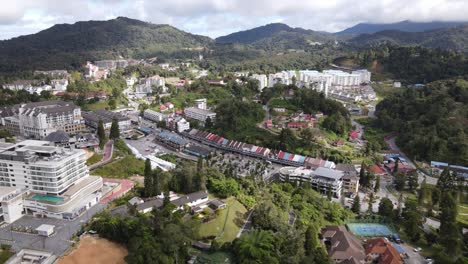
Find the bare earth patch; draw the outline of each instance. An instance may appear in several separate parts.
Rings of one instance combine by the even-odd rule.
[[[78,247],[69,254],[59,259],[58,264],[87,264],[91,263],[96,264],[105,264],[109,263],[116,264],[125,264],[124,257],[127,256],[128,252],[126,248],[120,245],[105,239],[93,236],[85,235],[80,241]]]

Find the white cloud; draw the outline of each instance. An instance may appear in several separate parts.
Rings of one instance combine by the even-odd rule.
[[[468,0],[381,0],[377,1],[363,0],[329,0],[325,1],[283,0],[135,0],[77,0],[73,1],[53,0],[0,0],[0,39],[36,32],[58,23],[71,23],[84,20],[103,20],[118,16],[126,16],[155,23],[167,23],[184,30],[213,37],[262,25],[267,23],[280,21],[290,25],[314,30],[337,31],[361,22],[397,22],[402,20],[427,21],[435,20],[454,21],[467,19],[468,7]]]

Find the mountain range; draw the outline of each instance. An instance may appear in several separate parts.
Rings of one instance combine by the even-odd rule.
[[[39,69],[77,69],[88,60],[124,58],[142,58],[156,56],[160,58],[183,59],[192,58],[202,52],[216,56],[217,61],[241,62],[246,59],[265,58],[285,52],[315,52],[322,44],[333,43],[337,40],[361,47],[371,46],[385,42],[400,45],[421,45],[426,47],[450,49],[462,52],[468,52],[468,24],[453,26],[452,22],[417,23],[406,21],[393,24],[360,24],[336,34],[291,27],[285,24],[275,23],[219,37],[215,39],[182,31],[169,25],[158,25],[123,17],[105,21],[87,21],[70,24],[59,24],[35,34],[0,41],[0,73],[11,73]],[[408,24],[407,30],[420,32],[409,32],[397,31]],[[378,29],[392,29],[368,34]],[[368,32],[365,34],[354,35],[356,32]],[[426,31],[435,27],[445,27],[443,28]]]
[[[384,24],[364,23],[360,23],[352,27],[346,29],[342,31],[335,33],[340,35],[343,34],[371,34],[382,31],[393,30],[401,31],[406,32],[421,32],[438,29],[453,27],[461,25],[467,22],[446,22],[442,21],[422,22],[415,22],[408,20],[399,22],[395,23]]]

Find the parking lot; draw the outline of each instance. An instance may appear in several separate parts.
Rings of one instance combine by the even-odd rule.
[[[0,227],[0,242],[3,244],[11,244],[14,251],[18,251],[24,248],[28,248],[47,251],[59,256],[63,254],[73,243],[70,241],[71,237],[77,233],[85,223],[87,223],[93,216],[107,207],[107,204],[102,203],[98,203],[85,212],[85,213],[73,221],[49,218],[37,218],[30,216],[25,216],[11,224]],[[17,228],[34,230],[42,224],[55,225],[55,230],[51,237],[45,237],[34,234],[12,231],[12,229],[19,229]]]

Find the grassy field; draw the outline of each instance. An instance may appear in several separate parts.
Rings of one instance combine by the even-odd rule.
[[[7,250],[1,250],[0,253],[0,263],[5,263],[10,257],[14,255],[15,254],[11,251]]]
[[[132,155],[128,155],[124,157],[119,159],[118,159],[113,162],[107,164],[102,167],[98,168],[91,173],[94,175],[98,175],[103,177],[112,178],[126,178],[135,174],[143,175],[144,171],[144,161],[138,159]]]
[[[213,236],[217,236],[216,240],[221,243],[229,242],[233,241],[236,237],[239,230],[243,223],[245,213],[247,212],[247,209],[239,202],[233,197],[232,197],[225,200],[227,206],[216,219],[210,222],[201,224],[199,232],[202,237]]]
[[[109,107],[108,100],[102,100],[104,101],[99,101],[91,104],[87,104],[84,108],[87,110],[93,111],[95,110],[108,109]],[[123,107],[127,103],[125,100],[121,99],[117,101],[117,108]]]
[[[197,258],[195,262],[197,264],[211,264],[224,263],[226,264],[235,263],[231,260],[236,259],[229,252],[219,251],[211,253],[206,252],[202,252]]]
[[[460,204],[458,207],[458,214],[457,218],[458,222],[460,222],[463,226],[468,227],[468,204]]]
[[[93,156],[92,156],[87,160],[86,165],[88,165],[88,166],[96,163],[100,161],[101,161],[103,156],[99,154],[95,153],[94,152]]]

